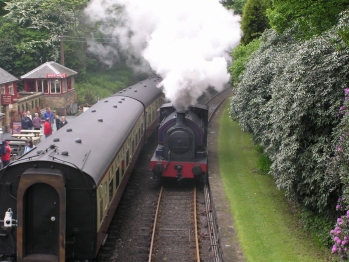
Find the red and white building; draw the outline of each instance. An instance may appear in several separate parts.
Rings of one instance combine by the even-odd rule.
[[[43,93],[45,98],[43,108],[48,107],[56,111],[56,113],[60,115],[73,114],[77,112],[77,97],[75,89],[75,76],[77,72],[59,64],[53,61],[45,63],[24,75],[20,77],[24,82],[24,92]]]

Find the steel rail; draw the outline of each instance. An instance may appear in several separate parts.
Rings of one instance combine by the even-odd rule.
[[[163,190],[163,186],[162,186],[160,191],[158,200],[157,205],[156,212],[154,218],[153,229],[150,248],[149,255],[149,257],[148,262],[151,262],[152,258],[153,249],[155,236],[156,227],[159,211],[161,201]]]
[[[196,257],[198,262],[200,262],[200,253],[198,237],[198,230],[197,217],[196,198],[196,187],[194,187],[194,220],[195,234],[196,250]]]

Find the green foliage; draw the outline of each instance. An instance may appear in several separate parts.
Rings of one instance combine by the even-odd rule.
[[[329,1],[325,0],[320,0],[316,1],[310,0],[296,0],[292,1],[286,0],[274,0],[270,9],[267,10],[267,15],[269,19],[269,22],[273,29],[280,33],[285,31],[288,28],[292,27],[296,24],[298,24],[302,33],[299,35],[308,38],[327,30],[336,24],[338,20],[338,14],[348,8],[348,0],[333,0]]]
[[[4,0],[0,0],[0,16],[3,16],[7,13],[4,9],[4,8],[6,5],[5,1]]]
[[[12,0],[7,2],[5,8],[8,13],[5,17],[7,23],[11,23],[17,27],[18,38],[16,42],[17,53],[25,52],[31,56],[31,64],[38,65],[47,61],[58,61],[60,56],[60,36],[65,35],[74,36],[74,39],[66,40],[64,44],[65,51],[65,65],[77,71],[85,71],[87,66],[90,62],[87,56],[87,44],[84,37],[93,31],[89,25],[81,23],[83,19],[83,8],[87,5],[88,0],[68,0],[63,2],[59,0],[52,0],[48,1],[44,0]]]
[[[338,32],[342,39],[346,44],[348,47],[349,45],[349,26],[346,19],[348,19],[349,15],[349,11],[346,11],[340,14],[340,19],[338,25]]]
[[[337,178],[326,174],[328,161],[333,153],[333,147],[332,143],[339,121],[337,114],[343,99],[343,90],[346,86],[349,76],[349,51],[338,34],[336,27],[325,33],[308,41],[297,40],[294,36],[298,31],[295,27],[280,35],[271,30],[266,31],[262,37],[263,42],[258,50],[251,55],[239,83],[236,96],[231,101],[231,117],[239,119],[242,129],[252,132],[255,141],[265,147],[265,152],[272,162],[270,173],[275,177],[278,188],[285,189],[289,198],[297,201],[311,210],[326,212],[327,216],[331,216],[331,208],[337,199],[339,184]]]
[[[231,84],[233,85],[238,82],[239,76],[241,75],[245,68],[245,64],[248,59],[254,51],[255,51],[259,48],[261,41],[260,39],[255,39],[248,44],[246,46],[241,44],[232,50],[231,55],[233,61],[230,67],[229,66],[229,71],[231,75]]]
[[[269,24],[268,19],[266,16],[266,10],[270,5],[268,0],[247,0],[246,4],[244,5],[242,19],[241,24],[241,28],[244,33],[240,42],[245,45],[249,43],[254,39],[259,37],[263,33],[265,29],[269,28]]]
[[[87,103],[91,105],[95,103],[98,97],[103,98],[107,97],[125,88],[133,83],[140,81],[138,78],[134,78],[134,72],[129,68],[122,66],[117,67],[113,67],[103,71],[103,72],[90,73],[86,74],[84,79],[76,84],[77,95],[79,104]],[[142,80],[146,76],[140,76]]]
[[[258,158],[257,169],[261,174],[268,174],[270,170],[270,167],[272,163],[268,157],[264,154],[260,154]]]
[[[331,237],[329,233],[332,228],[332,226],[333,222],[326,219],[321,214],[302,208],[304,209],[300,209],[299,214],[299,218],[303,228],[307,231],[311,233],[316,242],[323,246],[330,247],[331,243]]]
[[[244,4],[245,4],[247,0],[225,0],[227,1],[223,1],[223,5],[227,8],[229,9],[233,9],[235,14],[242,14]]]
[[[4,69],[13,75],[19,78],[22,75],[26,73],[34,67],[36,66],[36,58],[35,53],[31,52],[26,46],[21,43],[21,39],[28,37],[31,37],[26,34],[23,34],[22,29],[17,25],[13,23],[9,23],[5,18],[0,17],[0,35],[5,36],[0,38],[0,67]]]

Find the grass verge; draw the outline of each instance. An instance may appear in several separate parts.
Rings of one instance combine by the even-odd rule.
[[[245,257],[246,261],[271,262],[294,262],[299,261],[303,262],[312,261],[327,261],[329,254],[327,250],[323,247],[316,245],[312,238],[305,232],[300,227],[291,208],[288,204],[283,191],[277,190],[273,179],[268,175],[264,175],[256,171],[259,157],[256,147],[252,143],[250,134],[242,132],[237,122],[232,121],[229,117],[228,104],[220,120],[219,143],[218,148],[219,156],[220,172],[225,192],[230,203],[230,207],[239,241]]]

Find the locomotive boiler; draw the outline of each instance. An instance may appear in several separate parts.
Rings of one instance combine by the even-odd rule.
[[[150,164],[150,168],[155,179],[162,178],[175,178],[179,181],[183,179],[202,179],[207,172],[207,136],[208,114],[208,107],[204,105],[199,105],[191,106],[186,110],[177,110],[170,104],[164,104],[160,109],[159,117],[160,121],[158,132],[158,145],[152,157]]]
[[[163,92],[157,86],[160,80],[156,77],[141,82],[100,101],[55,133],[38,144],[36,148],[19,158],[0,171],[0,214],[4,215],[0,227],[0,260],[13,261],[42,261],[93,260],[107,237],[107,230],[139,153],[150,133],[156,128],[158,123],[157,110],[163,102]]]

